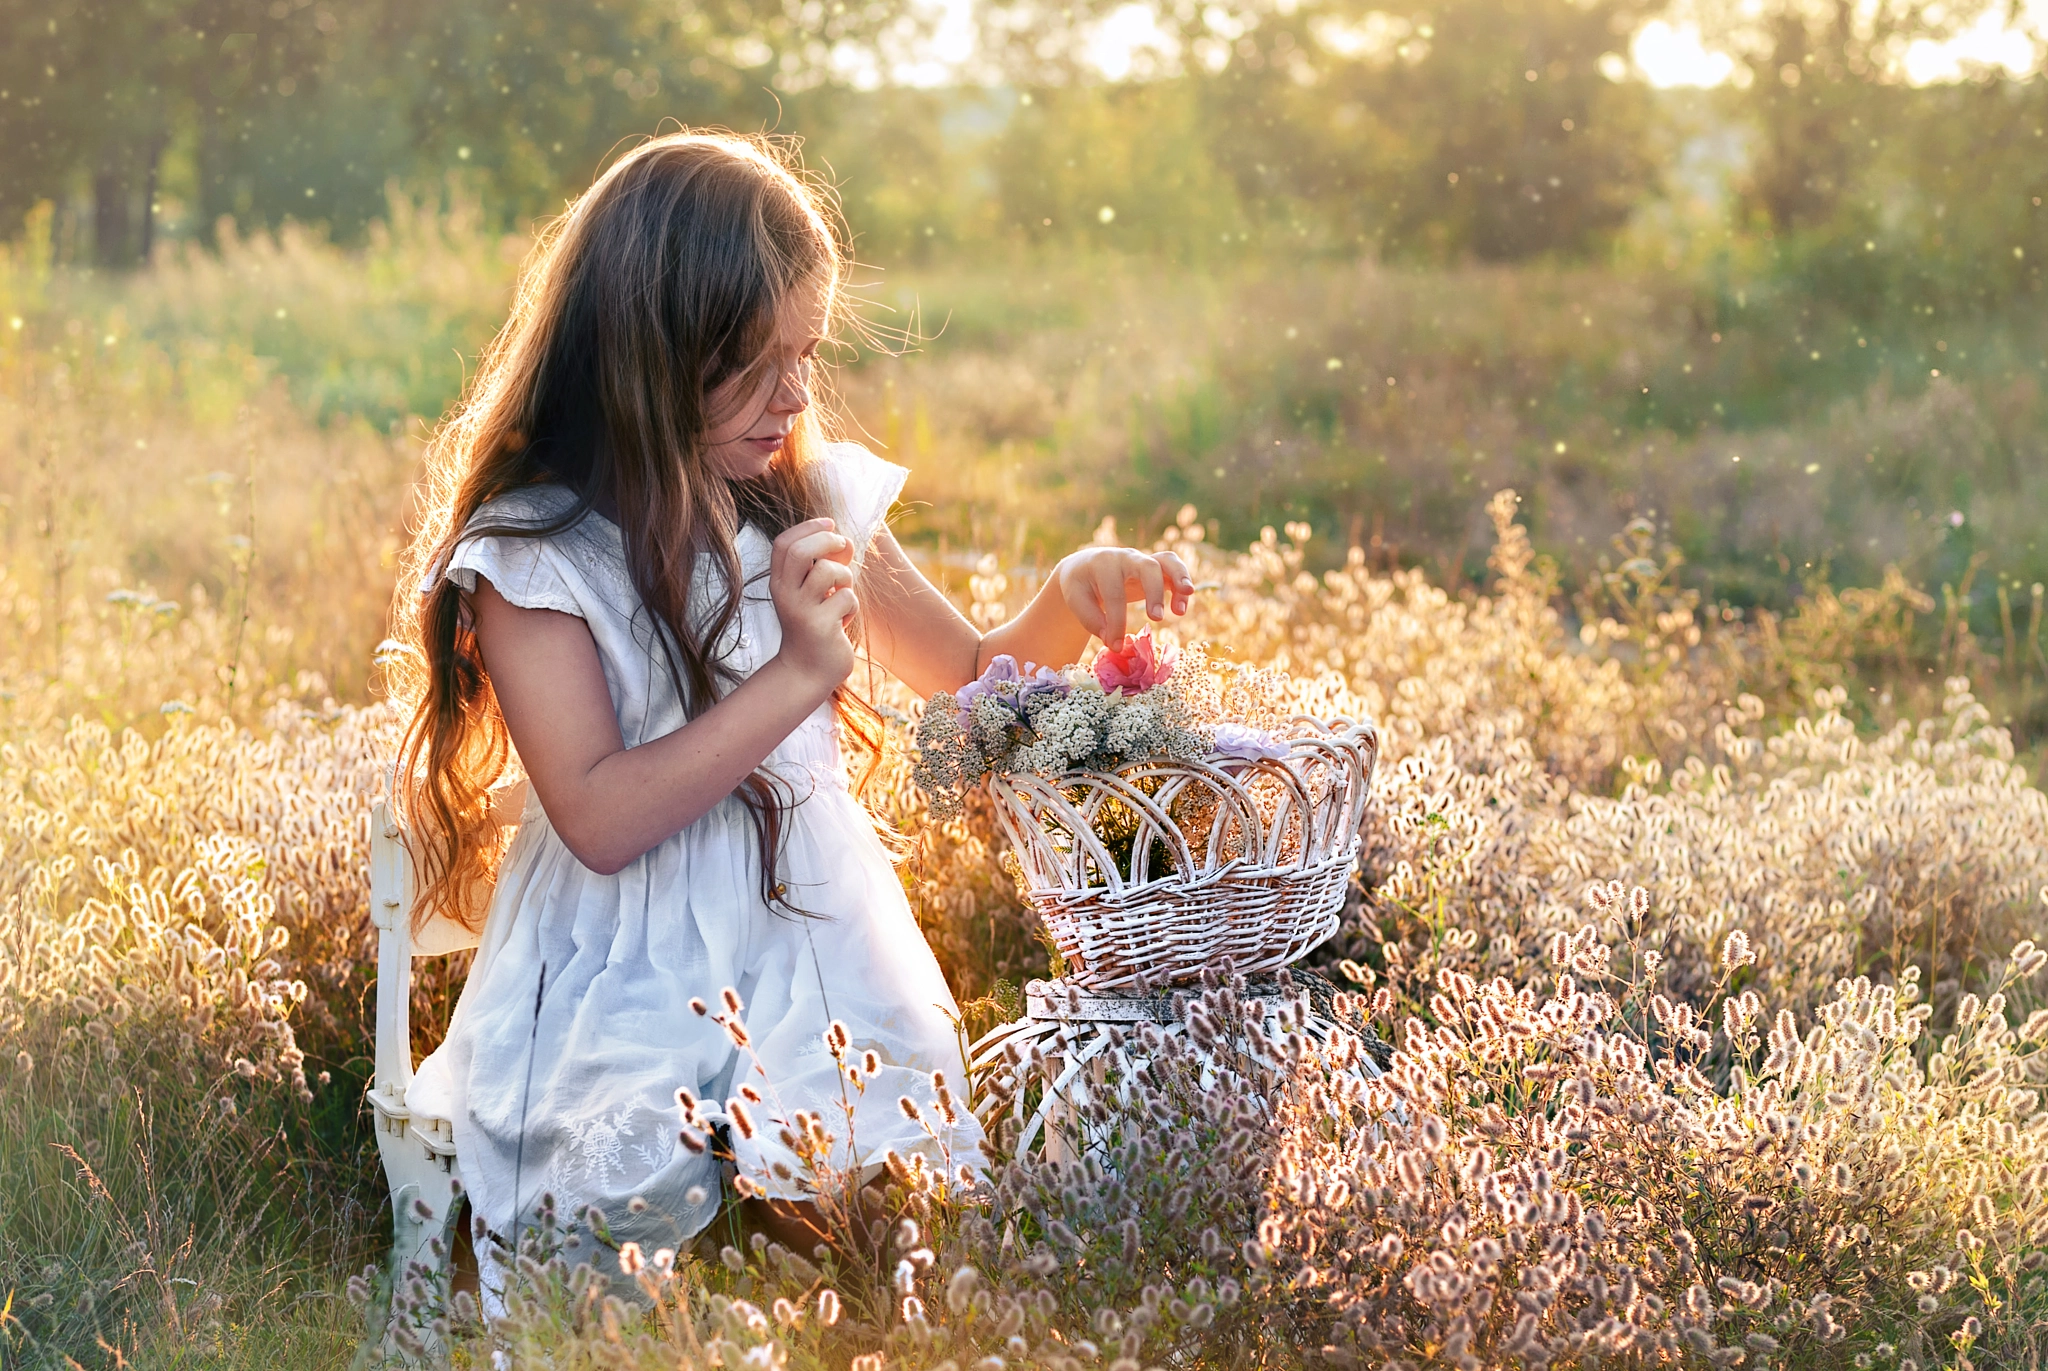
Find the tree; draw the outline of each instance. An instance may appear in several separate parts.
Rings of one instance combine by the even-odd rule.
[[[1905,57],[1914,41],[1948,39],[1992,9],[1994,0],[1761,0],[1703,0],[1700,15],[1707,38],[1744,65],[1748,79],[1742,101],[1758,133],[1744,195],[1749,205],[1773,231],[1784,234],[1834,221],[1859,172],[1884,139],[1891,112],[1911,107],[1891,95],[1906,86]]]
[[[117,266],[147,255],[160,169],[172,164],[204,230],[224,215],[266,224],[288,217],[324,220],[347,236],[383,210],[388,181],[437,181],[452,171],[468,177],[505,222],[558,207],[564,194],[585,185],[620,139],[654,132],[667,119],[765,130],[784,126],[784,105],[885,63],[888,48],[914,38],[919,25],[887,0],[723,0],[682,6],[651,0],[246,0],[0,0],[0,214],[14,220],[39,198],[91,199],[96,261]]]
[[[1389,50],[1334,65],[1326,82],[1336,117],[1323,126],[1352,125],[1360,136],[1322,143],[1315,172],[1364,199],[1352,227],[1375,235],[1391,253],[1512,260],[1548,253],[1582,254],[1623,224],[1653,182],[1645,141],[1649,115],[1647,90],[1628,78],[1620,54],[1646,9],[1632,0],[1426,0],[1400,19],[1406,35]]]
[[[1239,0],[1196,5],[1189,0],[1161,0],[1154,17],[1170,38],[1174,76],[1197,90],[1200,133],[1212,159],[1232,176],[1239,201],[1277,230],[1338,246],[1371,243],[1388,252],[1501,259],[1585,251],[1620,224],[1650,184],[1645,90],[1629,80],[1620,49],[1659,0],[1417,0],[1384,9],[1359,0]],[[989,47],[1016,71],[1044,84],[1087,82],[1082,56],[1089,28],[1111,5],[1050,8],[1050,0],[1011,0],[991,11]]]
[[[0,7],[0,210],[12,220],[39,199],[60,196],[82,177],[91,189],[94,260],[106,266],[126,265],[146,256],[151,243],[159,171],[175,130],[219,118],[254,97],[296,84],[317,61],[320,33],[306,0],[4,0]]]

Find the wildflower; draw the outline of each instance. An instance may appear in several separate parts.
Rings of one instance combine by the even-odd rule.
[[[1231,721],[1215,725],[1212,736],[1213,750],[1219,755],[1243,761],[1278,760],[1289,756],[1289,748],[1285,741],[1266,731]],[[1345,969],[1348,977],[1357,966],[1355,962],[1346,962]],[[1361,977],[1351,976],[1363,984],[1371,984]]]
[[[997,654],[978,678],[962,687],[953,696],[957,706],[959,727],[963,730],[969,729],[973,709],[977,701],[984,699],[1003,699],[1002,687],[1016,685],[1022,677],[1016,659],[1008,654]]]
[[[1105,692],[1127,691],[1135,694],[1147,691],[1169,679],[1173,673],[1178,654],[1169,648],[1162,653],[1155,644],[1151,630],[1147,628],[1134,637],[1127,637],[1113,648],[1105,648],[1096,658],[1092,671]]]

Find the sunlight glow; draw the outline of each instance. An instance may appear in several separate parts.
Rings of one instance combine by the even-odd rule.
[[[1113,82],[1135,76],[1141,77],[1170,67],[1178,45],[1159,25],[1152,6],[1140,3],[1126,3],[1111,11],[1096,27],[1085,48],[1087,60]]]
[[[1961,79],[1970,68],[2001,67],[2016,76],[2032,70],[2038,61],[2035,44],[2027,33],[2006,23],[2008,16],[2001,11],[1988,11],[1973,25],[1945,43],[1919,40],[1909,46],[1904,58],[1907,77],[1915,86]]]
[[[969,73],[974,64],[977,35],[974,12],[975,0],[939,0],[933,8],[936,18],[929,40],[900,55],[889,67],[891,81],[898,85],[917,88],[934,88],[958,82]]]
[[[1994,9],[1951,40],[1914,42],[1903,55],[1907,78],[1916,86],[1958,80],[1974,68],[1998,67],[2018,76],[2039,66],[2039,50],[2032,34],[2048,30],[2048,0],[2027,0],[2016,13]],[[1734,57],[1708,46],[1696,21],[1653,19],[1636,32],[1628,52],[1640,76],[1655,88],[1705,88],[1745,79]],[[1159,25],[1153,6],[1133,0],[1110,11],[1088,33],[1083,49],[1086,61],[1108,80],[1143,79],[1172,71],[1178,56],[1175,37]],[[968,78],[975,65],[975,0],[932,0],[938,19],[930,39],[889,67],[899,84],[930,87]],[[1405,36],[1408,21],[1377,11],[1335,37],[1332,47],[1345,56],[1393,43],[1379,43],[1398,29]]]
[[[1718,86],[1732,77],[1735,61],[1727,54],[1708,50],[1704,45],[1698,24],[1688,22],[1675,26],[1661,18],[1650,22],[1638,31],[1631,46],[1631,55],[1637,67],[1652,86],[1661,88]]]

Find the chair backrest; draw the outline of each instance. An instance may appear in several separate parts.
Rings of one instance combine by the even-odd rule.
[[[404,833],[395,820],[387,795],[372,806],[370,842],[372,918],[378,934],[378,969],[373,1081],[367,1097],[376,1126],[377,1144],[391,1194],[393,1221],[392,1271],[399,1280],[418,1265],[431,1272],[444,1269],[450,1244],[449,1226],[459,1212],[461,1173],[451,1121],[414,1113],[406,1100],[414,1081],[409,1015],[413,955],[436,950],[416,947],[411,923],[417,885]]]
[[[480,935],[449,918],[433,918],[415,935],[413,917],[417,888],[413,859],[403,830],[392,811],[388,770],[385,794],[372,805],[370,842],[372,919],[378,933],[377,1026],[374,1089],[383,1092],[388,1102],[401,1103],[414,1075],[408,1022],[413,958],[443,955],[476,946]],[[494,804],[516,815],[526,793],[523,782],[494,797]],[[480,924],[483,910],[478,908],[476,922]]]
[[[413,1077],[409,1016],[412,949],[411,922],[414,884],[411,858],[387,799],[379,799],[372,808],[370,848],[372,921],[378,931],[378,970],[373,1090],[391,1102],[402,1106]]]

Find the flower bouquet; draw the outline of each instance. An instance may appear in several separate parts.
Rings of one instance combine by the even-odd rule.
[[[1021,889],[1043,918],[1073,983],[1106,991],[1189,977],[1227,960],[1244,974],[1285,965],[1333,933],[1358,845],[1357,834],[1380,740],[1372,725],[1286,713],[1290,683],[1281,672],[1236,669],[1213,662],[1199,645],[1177,656],[1147,632],[1100,653],[1089,667],[1058,670],[998,657],[977,681],[929,701],[918,730],[916,779],[937,818],[952,817],[970,788],[987,784],[1014,852]]]

